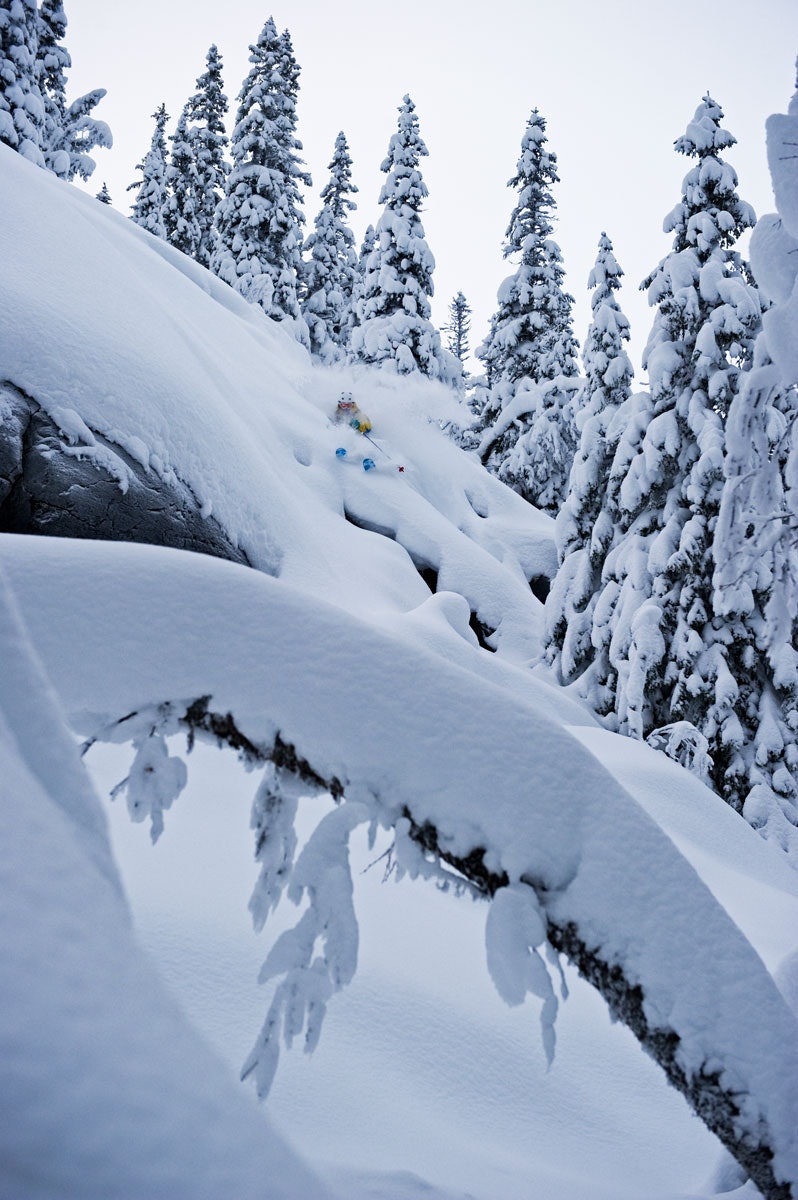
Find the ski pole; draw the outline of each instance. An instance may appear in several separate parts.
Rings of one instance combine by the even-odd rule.
[[[362,435],[386,457],[390,460],[391,456],[377,443],[370,437],[368,433],[364,431]]]

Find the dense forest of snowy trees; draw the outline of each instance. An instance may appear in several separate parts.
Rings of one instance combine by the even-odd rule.
[[[610,236],[602,231],[589,280],[592,317],[580,358],[561,248],[555,240],[557,165],[540,111],[531,110],[510,187],[516,195],[502,251],[514,270],[501,285],[489,329],[475,353],[482,373],[468,372],[471,307],[461,291],[451,300],[445,345],[430,316],[435,262],[420,219],[427,192],[419,163],[427,153],[413,99],[405,94],[382,167],[379,212],[358,250],[349,221],[358,191],[346,135],[338,133],[313,230],[306,234],[303,189],[312,187],[297,132],[300,70],[288,30],[280,32],[270,16],[253,46],[229,137],[221,58],[215,44],[170,136],[165,104],[156,109],[151,145],[138,165],[131,216],[136,224],[190,258],[291,334],[312,363],[439,383],[455,395],[462,418],[450,428],[470,461],[553,519],[558,559],[546,601],[538,667],[592,711],[604,728],[659,750],[694,774],[798,867],[798,449],[793,432],[798,406],[798,172],[794,155],[779,152],[798,141],[798,90],[787,114],[770,119],[767,146],[779,213],[758,223],[727,157],[735,143],[718,102],[707,92],[674,147],[688,162],[680,197],[663,222],[673,247],[643,281],[653,316],[643,361],[649,384],[634,390],[629,325],[618,296],[623,276]],[[771,1121],[764,1099],[741,1105],[721,1062],[679,1057],[677,1018],[656,1028],[643,1003],[634,962],[598,943],[580,905],[548,900],[545,881],[531,888],[527,863],[515,878],[503,862],[505,834],[484,825],[496,842],[471,846],[452,809],[410,801],[387,816],[365,783],[361,800],[334,810],[293,865],[297,778],[341,800],[344,786],[325,761],[312,764],[276,736],[268,752],[248,747],[253,761],[271,763],[253,809],[262,873],[256,920],[261,922],[284,889],[310,899],[306,914],[272,951],[266,973],[281,978],[264,1030],[244,1069],[265,1093],[275,1070],[280,1029],[316,1040],[327,999],[354,974],[356,937],[347,892],[349,835],[361,823],[392,824],[422,858],[455,872],[469,890],[492,898],[499,991],[540,994],[547,1015],[557,1000],[537,949],[546,941],[576,963],[769,1198],[789,1200],[798,1184],[787,1175],[782,1116]],[[103,89],[67,103],[66,18],[61,0],[12,0],[0,7],[0,143],[65,182],[93,174],[92,149],[113,144],[108,127],[92,115]],[[242,747],[234,717],[191,706],[180,718],[167,708],[141,715],[133,773],[176,771],[162,738],[180,727]],[[739,239],[751,229],[751,264],[738,251]],[[318,939],[325,941],[327,958],[311,958]],[[138,784],[152,811],[152,782]],[[104,183],[98,201],[112,203]]]

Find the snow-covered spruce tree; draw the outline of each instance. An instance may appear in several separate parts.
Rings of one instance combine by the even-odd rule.
[[[137,194],[132,209],[131,219],[159,238],[166,239],[164,216],[167,201],[165,125],[169,118],[163,102],[152,115],[156,123],[149,150],[136,169],[142,172],[142,178],[129,185],[127,191],[136,190]]]
[[[684,179],[682,199],[664,221],[665,230],[674,234],[673,249],[642,284],[657,311],[642,364],[649,370],[650,397],[635,398],[626,415],[627,422],[611,472],[610,487],[616,489],[619,518],[614,545],[607,556],[593,618],[594,662],[582,678],[586,693],[601,713],[613,713],[619,730],[639,738],[654,734],[654,742],[694,765],[723,795],[728,777],[738,769],[740,679],[736,679],[731,650],[738,632],[712,609],[712,543],[723,484],[724,422],[760,325],[760,297],[733,244],[755,219],[752,209],[738,198],[736,173],[720,156],[735,140],[721,125],[722,110],[707,94],[675,149],[698,161]]]
[[[100,192],[97,193],[95,198],[105,205],[112,205],[112,200],[104,180]]]
[[[753,826],[798,858],[798,519],[798,443],[795,432],[798,415],[798,292],[798,177],[793,150],[798,139],[798,90],[786,115],[776,114],[768,119],[768,155],[778,213],[760,219],[751,238],[751,256],[757,279],[771,301],[756,348],[756,362],[730,407],[726,432],[725,481],[714,540],[715,608],[737,632],[733,648],[743,664],[738,680],[743,700],[737,707],[742,728],[741,769],[727,780],[727,796]]]
[[[463,366],[470,353],[469,337],[472,311],[462,291],[459,291],[449,304],[449,320],[443,330],[447,335],[447,349]]]
[[[628,320],[621,309],[616,296],[623,273],[615,257],[610,239],[602,232],[597,257],[587,283],[592,291],[592,319],[583,350],[585,380],[580,410],[576,419],[581,440],[570,473],[568,494],[556,522],[559,568],[546,603],[546,658],[555,665],[562,682],[570,682],[585,669],[592,657],[591,634],[595,601],[601,586],[602,568],[620,517],[615,491],[607,488],[624,418],[617,418],[629,398],[633,369],[625,348],[630,336]]]
[[[0,142],[9,146],[37,165],[44,167],[45,107],[39,83],[38,56],[39,19],[35,0],[15,0],[0,6]]]
[[[229,167],[226,158],[228,139],[225,131],[224,118],[228,108],[227,98],[223,91],[222,60],[216,45],[211,45],[206,56],[206,70],[196,81],[196,92],[189,98],[186,108],[187,130],[186,137],[192,160],[193,202],[193,218],[198,228],[198,241],[195,256],[202,265],[208,266],[217,240],[215,221],[216,210],[224,194]]]
[[[258,303],[272,319],[292,322],[297,339],[308,345],[307,328],[299,308],[298,281],[302,266],[302,224],[299,184],[311,185],[310,175],[302,169],[301,143],[295,135],[299,72],[288,31],[278,35],[271,16],[250,51],[251,69],[242,85],[231,147],[233,166],[226,183],[226,193],[217,210],[218,241],[211,258],[210,268],[252,303]]]
[[[86,180],[92,175],[96,165],[89,152],[96,146],[111,148],[113,141],[108,125],[89,115],[106,94],[106,89],[94,89],[67,106],[65,73],[71,66],[71,58],[63,43],[67,25],[62,0],[42,0],[39,15],[37,61],[39,84],[45,108],[45,121],[43,135],[43,152],[47,167],[60,177],[71,180],[77,175]]]
[[[182,111],[174,133],[170,138],[172,145],[171,153],[165,172],[165,194],[163,210],[163,221],[166,239],[180,251],[192,258],[198,259],[202,233],[197,214],[198,181],[193,149],[188,136],[187,128],[189,109],[187,104]]]
[[[397,132],[391,137],[387,155],[380,167],[386,176],[379,198],[383,210],[376,227],[375,244],[366,264],[362,295],[358,301],[357,322],[352,332],[352,356],[361,362],[383,365],[401,374],[419,371],[433,379],[450,379],[451,370],[441,344],[440,336],[430,320],[430,298],[433,294],[432,276],[435,263],[426,241],[420,213],[428,193],[418,162],[429,153],[421,137],[415,107],[409,95],[405,95],[399,113]]]
[[[348,213],[357,208],[350,196],[358,190],[351,180],[351,160],[346,139],[342,131],[338,133],[330,166],[330,179],[321,194],[323,205],[316,218],[314,231],[307,238],[304,249],[311,254],[303,273],[304,295],[302,311],[309,330],[311,350],[326,362],[342,361],[346,356],[353,323],[352,299],[358,272],[358,264],[354,236],[347,222]]]
[[[551,188],[558,180],[555,154],[546,149],[546,121],[535,108],[525,129],[515,175],[507,184],[519,191],[506,233],[503,257],[520,256],[518,268],[498,289],[498,306],[488,339],[478,353],[492,377],[491,394],[482,408],[480,453],[486,466],[533,504],[556,514],[564,498],[577,439],[574,425],[578,348],[572,331],[572,298],[563,288],[564,270],[560,248],[551,238],[555,206]]]

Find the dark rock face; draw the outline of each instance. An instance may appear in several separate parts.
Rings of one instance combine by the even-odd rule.
[[[110,451],[127,468],[128,480],[126,491],[107,467],[70,449],[53,421],[42,411],[36,401],[9,383],[0,383],[0,531],[6,532],[145,543],[195,551],[249,565],[246,554],[232,543],[215,519],[203,517],[191,489],[181,482],[167,483],[148,471],[116,445],[93,433],[98,445]]]

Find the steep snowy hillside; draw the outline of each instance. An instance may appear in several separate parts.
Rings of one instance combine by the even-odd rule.
[[[3,377],[34,399],[61,430],[72,456],[92,459],[126,486],[131,472],[121,452],[166,483],[176,477],[193,493],[202,516],[214,517],[254,566],[364,616],[379,610],[406,612],[429,594],[416,568],[437,572],[437,590],[457,590],[502,647],[523,659],[533,654],[540,612],[528,582],[551,572],[555,561],[549,522],[499,485],[428,423],[430,411],[451,415],[447,392],[433,385],[313,369],[303,350],[219,280],[132,223],[74,190],[64,194],[53,177],[28,178],[27,164],[3,147],[2,187],[4,287],[13,301],[2,313]],[[332,419],[343,390],[351,391],[373,422],[378,448]],[[366,474],[360,466],[367,455],[377,467]]]
[[[9,831],[0,863],[7,914],[0,1029],[4,1082],[2,1186],[15,1197],[254,1196],[519,1196],[538,1191],[557,1200],[711,1194],[719,1148],[626,1031],[609,1025],[596,994],[568,967],[569,1000],[555,947],[581,970],[772,1197],[798,1181],[798,1024],[792,1008],[798,884],[777,853],[680,767],[601,730],[583,708],[534,668],[541,622],[539,587],[555,566],[550,522],[498,483],[439,430],[456,410],[445,388],[373,372],[317,369],[284,332],[215,279],[113,212],[0,147],[0,380],[6,528],[19,529],[20,489],[35,500],[41,465],[77,459],[120,496],[176,488],[197,522],[214,522],[232,563],[162,547],[12,534],[0,535],[2,800]],[[120,892],[119,861],[151,951],[205,1035],[265,1093],[277,1073],[268,1111],[322,1181],[289,1150],[194,1034],[140,954]],[[257,997],[241,929],[229,919],[229,895],[240,893],[250,803],[258,858],[245,881],[256,926],[287,896],[266,927],[266,1001]],[[129,813],[164,838],[146,851],[115,823],[113,858],[103,812],[66,727],[92,743],[86,758],[104,784],[125,780]],[[397,870],[465,896],[439,896],[428,882],[387,889],[352,872],[383,852]],[[198,986],[225,945],[246,994],[223,1011],[224,983]],[[375,445],[333,418],[340,393],[351,392],[373,421]],[[207,748],[185,755],[186,736],[232,746],[254,774],[211,766]],[[58,432],[32,464],[23,412],[44,414]],[[220,857],[193,884],[198,839],[210,832]],[[320,1039],[318,1056],[299,1066],[280,1041]],[[716,1176],[718,1189],[757,1194],[728,1163]],[[69,486],[74,513],[94,478],[84,473]],[[262,1011],[240,1047],[241,1012]],[[457,1021],[473,1033],[465,1048],[450,1035]],[[406,1122],[403,1141],[379,1131]]]

